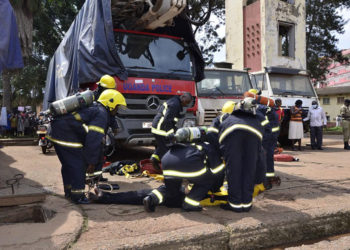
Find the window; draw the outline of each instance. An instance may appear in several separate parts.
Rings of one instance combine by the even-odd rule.
[[[343,104],[344,103],[344,99],[346,98],[343,97],[337,97],[337,104]]]
[[[247,0],[246,6],[247,5],[249,5],[254,3],[258,0]]]
[[[294,24],[285,23],[283,22],[279,22],[278,33],[279,31],[278,44],[279,48],[278,49],[278,56],[294,57],[295,53],[295,29]]]
[[[330,98],[328,97],[324,97],[323,100],[323,105],[329,105],[330,103]]]
[[[254,88],[261,90],[267,90],[267,85],[266,80],[265,73],[261,74],[252,75],[252,78],[251,78]]]
[[[252,88],[252,85],[249,76],[247,72],[238,71],[234,71],[206,70],[205,73],[205,79],[201,81],[196,84],[198,96],[232,96],[236,95],[241,96],[245,92]]]

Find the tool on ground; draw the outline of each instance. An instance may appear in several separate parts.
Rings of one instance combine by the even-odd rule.
[[[13,176],[13,178],[6,180],[6,182],[7,186],[11,186],[12,190],[12,194],[15,194],[15,190],[14,185],[17,184],[17,188],[18,188],[20,184],[20,179],[21,181],[24,177],[24,175],[22,174],[17,174]]]

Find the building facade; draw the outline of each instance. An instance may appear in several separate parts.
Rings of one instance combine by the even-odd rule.
[[[328,117],[329,122],[334,122],[336,121],[336,117],[340,114],[340,108],[344,103],[344,99],[350,99],[350,86],[345,86],[341,87],[337,87],[319,88],[316,89],[320,103],[320,104],[326,113]]]
[[[321,88],[326,87],[339,87],[350,86],[350,64],[343,64],[335,61],[334,60],[328,68],[328,73],[326,76],[326,81],[322,83],[317,83],[317,87]],[[342,51],[343,56],[350,58],[350,49],[348,49]]]
[[[305,29],[305,0],[226,0],[226,49],[227,61],[233,64],[233,68],[239,69],[250,68],[252,72],[261,71],[266,67],[274,66],[306,70],[306,42],[305,38],[306,34]]]

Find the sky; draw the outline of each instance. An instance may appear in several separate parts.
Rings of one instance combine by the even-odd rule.
[[[342,9],[344,10],[340,10],[341,15],[344,17],[345,21],[348,21],[346,25],[344,27],[345,33],[343,34],[336,34],[336,36],[339,40],[339,41],[337,45],[340,50],[346,49],[350,49],[350,10],[348,9]],[[226,48],[224,45],[221,50],[214,55],[214,62],[219,62],[226,61]],[[225,32],[225,28],[223,25],[220,29],[219,33],[224,34]]]
[[[348,22],[344,27],[345,33],[343,34],[338,34],[335,36],[339,39],[338,46],[339,49],[350,49],[350,10],[348,9],[346,10],[344,10],[340,11],[340,12],[346,21],[348,21]]]

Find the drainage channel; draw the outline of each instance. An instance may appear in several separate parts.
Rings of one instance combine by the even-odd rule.
[[[40,205],[35,204],[37,205],[25,205],[13,207],[0,208],[0,225],[2,224],[17,223],[45,223],[47,222],[54,217],[55,213],[54,211],[46,208]]]

